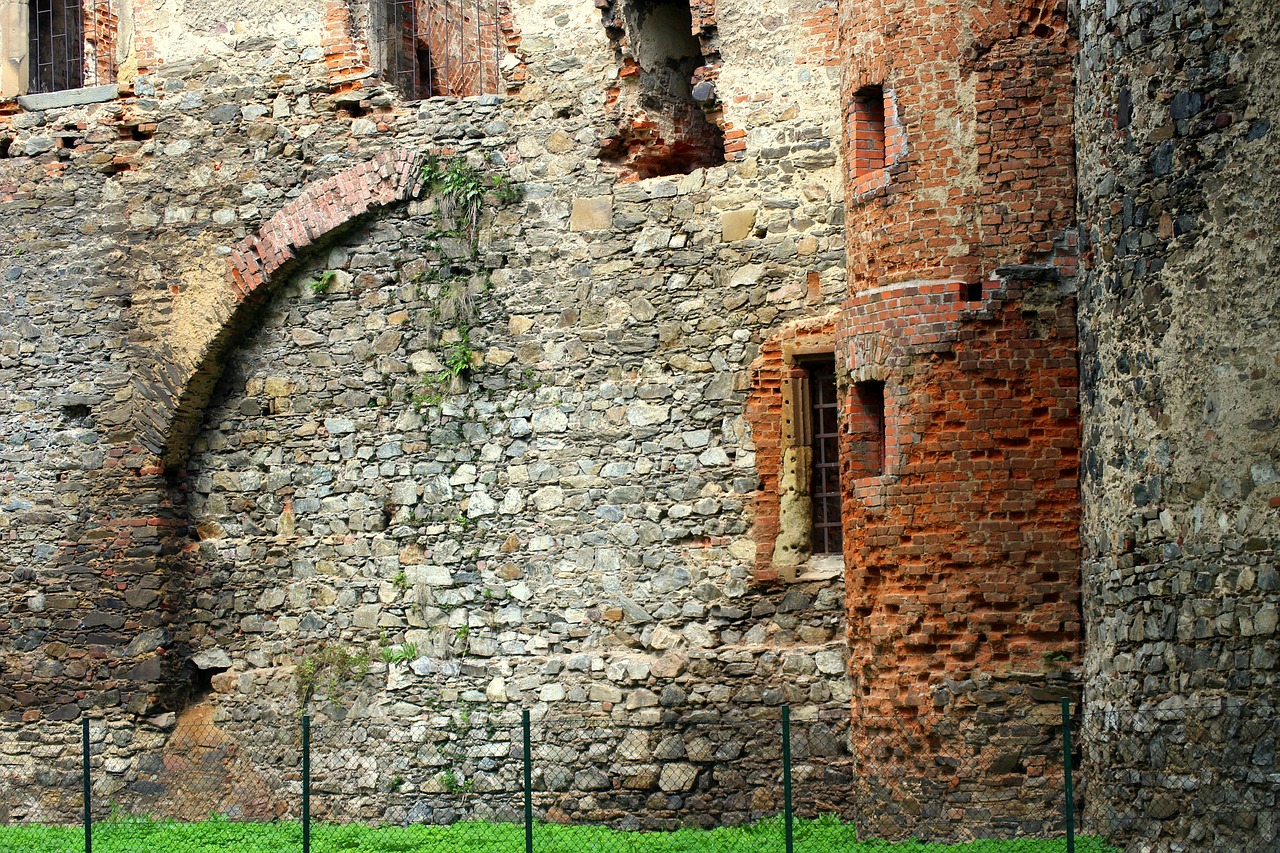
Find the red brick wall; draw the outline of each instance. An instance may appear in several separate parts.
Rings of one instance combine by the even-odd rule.
[[[116,77],[116,60],[118,21],[118,16],[112,3],[107,0],[86,3],[84,7],[86,41],[90,46],[91,53],[86,54],[85,73],[85,85],[96,85],[114,82]]]
[[[907,284],[864,291],[846,300],[837,332],[838,355],[854,381],[877,378],[884,381],[885,444],[883,473],[867,475],[869,419],[855,393],[846,396],[848,434],[841,449],[846,577],[855,754],[869,756],[854,793],[873,815],[911,803],[951,803],[944,812],[914,812],[879,829],[893,838],[919,833],[941,836],[991,824],[991,791],[998,788],[1002,815],[1049,821],[1059,806],[1036,779],[1047,772],[1044,756],[1022,755],[1014,768],[974,756],[975,743],[990,746],[983,755],[1022,750],[1018,743],[1052,743],[1057,698],[1076,692],[1081,641],[1078,463],[1079,435],[1075,305],[1051,272],[1039,281],[1005,280],[989,288],[986,301],[970,302],[963,282]],[[993,745],[1008,739],[1011,723],[1027,738],[1004,750]],[[948,732],[970,728],[962,749]]]
[[[1057,296],[1056,282],[1008,282],[981,304],[962,301],[958,285],[908,285],[855,295],[846,303],[837,334],[841,356],[854,378],[878,375],[885,381],[885,472],[865,477],[865,417],[855,394],[847,396],[848,439],[842,451],[845,500],[845,542],[855,703],[864,712],[879,713],[932,706],[932,690],[941,682],[995,667],[1043,669],[1045,652],[1076,654],[1080,638],[1079,605],[1078,392],[1074,300]]]
[[[855,741],[860,754],[873,755],[859,792],[873,799],[972,802],[954,794],[996,784],[1025,802],[1025,814],[1052,814],[1054,807],[1019,776],[986,779],[982,770],[950,778],[934,726],[979,725],[992,737],[1002,721],[1021,719],[1076,689],[1081,641],[1076,324],[1073,290],[1060,285],[1076,272],[1072,138],[1072,43],[1064,2],[1006,2],[974,6],[948,0],[921,6],[894,0],[870,0],[841,6],[840,32],[847,55],[844,97],[847,145],[857,146],[868,134],[855,94],[882,86],[885,106],[885,153],[883,169],[855,146],[846,155],[850,292],[836,329],[837,357],[852,382],[884,381],[884,471],[868,475],[868,413],[855,394],[847,391],[842,478]],[[962,807],[940,816],[939,833],[970,818]],[[1018,771],[1028,779],[1043,771],[1028,764]],[[910,820],[893,832],[911,834]]]
[[[349,0],[327,0],[324,10],[323,27],[323,44],[330,81],[335,84],[335,91],[353,88],[357,85],[349,81],[369,70],[369,53],[365,38],[367,34],[362,32],[353,17]]]
[[[155,5],[158,0],[133,0],[132,13],[134,30],[132,47],[139,75],[145,75],[155,70],[159,63],[153,37],[156,27],[156,16]]]
[[[1073,41],[1066,21],[1066,2],[1002,3],[988,9],[950,1],[931,4],[922,12],[897,0],[871,0],[841,7],[841,34],[848,57],[844,94],[847,138],[858,139],[856,92],[870,86],[884,87],[888,154],[884,173],[872,178],[854,154],[848,158],[850,278],[855,290],[914,279],[980,282],[1002,263],[1075,263],[1070,244],[1074,215],[1073,154],[1071,134]]]

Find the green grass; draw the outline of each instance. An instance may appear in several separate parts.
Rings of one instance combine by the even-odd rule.
[[[302,833],[299,823],[253,824],[215,820],[199,823],[179,823],[134,820],[94,826],[93,853],[277,853],[301,850]],[[752,826],[706,830],[684,829],[671,832],[619,832],[596,826],[536,825],[534,848],[537,853],[713,853],[739,850],[745,853],[767,853],[785,850],[781,820],[768,820]],[[518,824],[460,823],[449,826],[372,827],[361,825],[312,825],[312,850],[316,853],[524,853],[524,829]],[[795,822],[795,849],[801,853],[977,853],[1064,853],[1065,841],[980,841],[950,845],[909,842],[856,841],[854,826],[829,819]],[[0,827],[0,853],[71,853],[83,850],[83,831],[72,827]],[[1111,853],[1116,850],[1092,839],[1077,839],[1077,853]]]

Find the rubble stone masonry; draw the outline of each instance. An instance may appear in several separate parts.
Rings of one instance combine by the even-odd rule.
[[[533,0],[511,4],[527,76],[518,95],[406,102],[365,70],[335,78],[334,9],[244,2],[151,20],[154,57],[121,100],[11,115],[0,128],[0,199],[6,225],[0,403],[5,423],[0,708],[7,737],[73,745],[71,722],[91,715],[105,770],[99,793],[125,803],[155,763],[143,755],[192,714],[204,715],[240,744],[274,756],[298,714],[296,666],[327,645],[373,655],[367,676],[316,697],[314,712],[409,731],[456,732],[464,750],[517,720],[520,708],[648,727],[670,718],[726,722],[725,738],[791,704],[798,724],[825,726],[847,754],[848,690],[842,579],[837,575],[771,587],[754,582],[754,441],[743,415],[752,362],[773,327],[840,299],[845,289],[836,69],[794,60],[830,51],[812,22],[833,7],[814,0],[783,16],[752,3],[719,3],[722,110],[741,132],[734,162],[664,179],[625,182],[596,156],[614,126],[605,104],[618,67],[599,9],[586,2],[567,11]],[[520,186],[520,199],[505,206],[491,193],[477,224],[478,254],[421,178],[427,156],[457,157]],[[18,779],[7,820],[27,817],[44,793]],[[617,730],[599,729],[598,774],[620,786],[612,761]],[[563,790],[555,806],[570,814],[604,814],[578,791]],[[446,796],[433,766],[412,787],[405,796]],[[701,792],[713,783],[706,767],[682,782]],[[465,760],[454,771],[475,780],[484,768]],[[459,352],[466,366],[439,378]]]
[[[195,721],[209,721],[271,787],[296,785],[287,742],[300,709],[436,749],[478,793],[515,790],[501,755],[524,707],[538,718],[581,717],[584,771],[543,785],[539,808],[569,819],[615,820],[636,809],[673,822],[721,802],[733,821],[777,812],[750,793],[765,764],[719,778],[709,756],[742,752],[733,732],[766,731],[785,703],[820,747],[854,769],[805,777],[875,834],[960,839],[981,831],[1043,835],[1056,829],[1060,698],[1083,700],[1086,824],[1136,810],[1132,836],[1227,850],[1250,833],[1274,833],[1275,748],[1238,742],[1242,712],[1275,716],[1280,478],[1277,306],[1277,5],[1261,0],[1005,0],[999,3],[797,0],[637,0],[512,0],[500,3],[502,91],[410,101],[379,74],[375,16],[363,0],[136,0],[116,4],[119,97],[0,102],[0,770],[0,820],[22,821],[59,802],[46,777],[16,775],[30,752],[68,768],[80,718],[91,718],[101,803],[167,789],[161,768]],[[811,556],[805,367],[821,357],[837,374],[843,553]],[[385,766],[351,775],[349,795],[364,820],[492,818],[481,806],[460,815],[439,764],[423,759],[394,799],[378,788]],[[520,190],[485,193],[473,222],[427,178],[459,160]],[[1170,790],[1224,790],[1273,816],[1225,826],[1166,803]],[[300,697],[298,668],[326,648],[371,654],[369,670]],[[658,726],[722,727],[726,743],[649,741]],[[1205,723],[1180,742],[1173,721],[1188,712]],[[681,765],[680,789],[649,760]]]
[[[1276,176],[1280,10],[1262,2],[1122,3],[1082,3],[1076,128],[1081,214],[1086,224],[1090,261],[1081,288],[1082,454],[1086,707],[1096,711],[1094,730],[1086,733],[1086,759],[1113,768],[1087,802],[1096,818],[1133,810],[1135,835],[1144,839],[1217,838],[1215,849],[1243,849],[1247,840],[1276,838],[1274,768],[1266,736],[1244,737],[1239,720],[1253,715],[1274,732],[1280,646],[1276,633],[1280,599],[1277,553],[1280,525],[1280,390],[1276,284],[1280,190]],[[1223,825],[1163,802],[1151,779],[1173,780],[1197,797],[1257,803],[1258,821]],[[1178,734],[1174,721],[1186,714],[1201,721],[1192,737]]]

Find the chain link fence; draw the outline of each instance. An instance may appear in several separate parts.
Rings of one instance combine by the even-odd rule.
[[[1280,769],[1276,764],[1277,716],[1269,709],[1227,703],[1214,708],[1103,709],[1070,716],[1043,702],[1023,712],[977,710],[965,714],[826,718],[767,708],[758,718],[727,720],[716,712],[661,709],[573,718],[530,714],[501,706],[464,707],[404,720],[289,721],[254,726],[252,739],[238,740],[210,719],[137,727],[85,719],[80,726],[26,727],[0,741],[0,851],[18,853],[183,853],[283,851],[510,851],[514,853],[705,851],[874,851],[993,853],[1269,853],[1280,848]]]

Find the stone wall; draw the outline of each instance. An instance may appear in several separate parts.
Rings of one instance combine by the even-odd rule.
[[[1087,705],[1102,712],[1193,698],[1209,721],[1199,751],[1153,747],[1122,714],[1090,729],[1086,759],[1128,768],[1090,790],[1098,805],[1137,802],[1196,762],[1195,786],[1220,784],[1241,701],[1267,718],[1277,662],[1277,471],[1273,259],[1276,12],[1267,3],[1082,3],[1076,37],[1066,4],[847,4],[730,0],[691,3],[705,116],[724,133],[724,164],[648,179],[597,156],[618,133],[629,56],[604,6],[518,0],[503,9],[505,96],[406,102],[370,69],[363,3],[221,4],[134,0],[125,16],[120,99],[32,112],[0,104],[0,277],[0,484],[0,713],[10,756],[36,738],[50,762],[66,761],[36,723],[65,727],[87,713],[109,731],[112,785],[145,778],[153,744],[172,742],[170,712],[207,713],[224,737],[259,746],[298,710],[296,666],[325,646],[373,655],[368,673],[317,697],[317,713],[394,729],[408,719],[456,729],[469,702],[507,726],[518,706],[647,726],[652,714],[758,720],[785,701],[823,724],[840,713],[944,707],[965,723],[1030,720],[1038,753],[981,778],[1020,791],[1016,832],[1041,826],[1047,705],[1076,689],[1082,624]],[[885,383],[885,471],[846,479],[846,574],[774,559],[785,526],[781,380],[788,345],[806,335],[830,341],[845,388],[847,473],[864,473],[874,440],[848,383]],[[523,187],[514,206],[489,194],[473,259],[468,240],[442,233],[439,202],[420,179],[429,155],[455,156]],[[885,167],[841,155],[876,126],[852,121],[867,91],[882,97]],[[1075,505],[1070,315],[1079,285],[1082,510]],[[906,732],[863,771],[905,773],[940,751]],[[1200,839],[1231,832],[1150,807],[1142,832]],[[1273,758],[1263,749],[1238,780],[1262,808],[1274,803]],[[929,832],[983,819],[956,799],[917,817]],[[1076,169],[1088,271],[1076,277]],[[1083,618],[1074,621],[1076,548],[1083,550]],[[902,785],[918,804],[942,802],[939,791]],[[136,745],[123,733],[141,719],[153,728]],[[855,739],[884,740],[872,722]]]
[[[150,720],[146,737],[110,737],[112,791],[149,779],[147,753],[180,713],[201,713],[248,753],[268,749],[299,710],[295,667],[325,646],[373,656],[367,675],[316,696],[317,714],[382,725],[453,726],[474,705],[509,719],[516,707],[639,723],[662,714],[753,721],[792,703],[798,718],[844,723],[848,700],[841,578],[770,587],[753,581],[754,443],[742,414],[752,361],[773,327],[838,301],[844,286],[835,72],[809,59],[826,55],[820,30],[737,3],[719,3],[725,120],[738,130],[735,162],[669,179],[623,183],[595,157],[612,124],[604,106],[617,64],[599,11],[587,3],[569,11],[512,3],[528,76],[520,96],[404,103],[372,76],[335,80],[321,38],[331,20],[303,8],[265,21],[232,8],[216,21],[135,8],[139,37],[155,54],[122,100],[10,116],[1,129],[0,200],[12,238],[4,243],[3,416],[3,629],[0,711],[8,734],[89,714],[114,732]],[[429,154],[458,157],[521,186],[518,203],[485,202],[475,259],[419,176]],[[200,30],[199,56],[177,34]],[[771,32],[771,65],[755,48]],[[465,349],[465,369],[439,377]]]
[[[1087,704],[1098,711],[1115,710],[1088,749],[1097,760],[1109,760],[1135,741],[1150,746],[1143,758],[1150,773],[1185,779],[1193,791],[1238,780],[1274,808],[1274,759],[1264,753],[1239,762],[1232,714],[1274,719],[1278,653],[1277,521],[1280,517],[1277,369],[1276,290],[1271,275],[1277,252],[1276,130],[1277,11],[1272,3],[1150,3],[1082,4],[1077,130],[1082,214],[1087,222],[1092,263],[1081,290],[1083,518]],[[1232,838],[1240,830],[1202,813],[1190,816],[1151,806],[1140,829],[1143,837]],[[1118,774],[1089,800],[1101,810],[1151,803],[1133,776]],[[1184,750],[1167,749],[1152,733],[1185,713],[1206,740]],[[1165,722],[1135,733],[1125,711],[1135,706]]]

